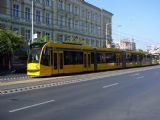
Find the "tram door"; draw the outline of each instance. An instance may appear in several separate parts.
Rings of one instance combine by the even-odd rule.
[[[121,57],[119,53],[116,53],[116,65],[119,66],[120,66],[121,61]]]
[[[84,63],[83,61],[84,67],[84,71],[90,71],[91,69],[91,53],[89,52],[84,52],[83,57]]]
[[[64,62],[63,57],[64,59],[63,54],[64,56],[63,51],[53,51],[53,62],[52,60],[53,64],[53,74],[59,74],[63,73],[63,64],[64,66],[63,62],[64,64],[63,60]]]
[[[126,52],[124,50],[122,53],[122,67],[125,68],[126,66]]]

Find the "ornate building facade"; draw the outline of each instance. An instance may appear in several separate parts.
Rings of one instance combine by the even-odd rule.
[[[105,10],[99,8],[90,4],[83,0],[34,0],[34,33],[37,33],[37,36],[40,37],[47,35],[49,40],[51,40],[57,42],[64,42],[67,38],[72,37],[78,38],[84,41],[84,44],[99,47],[106,47],[107,40],[108,41],[112,41],[112,18],[113,14]],[[32,37],[31,32],[32,10],[31,6],[32,0],[1,0],[0,3],[0,27],[3,28],[9,29],[16,32],[17,34],[22,35],[24,36],[26,40],[30,41]]]

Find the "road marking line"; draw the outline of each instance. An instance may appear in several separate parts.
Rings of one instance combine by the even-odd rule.
[[[40,102],[42,103],[35,104],[28,106],[16,109],[8,111],[11,113],[16,112],[22,110],[23,110],[34,107],[38,106],[52,102],[56,101],[54,100],[49,100],[51,101]]]
[[[115,84],[106,85],[108,86],[104,86],[101,88],[106,88],[118,85],[120,83],[113,83]]]
[[[138,73],[134,74],[130,75],[132,76],[138,76],[140,74]]]
[[[139,76],[141,77],[137,77],[136,79],[140,79],[145,77],[143,76]]]

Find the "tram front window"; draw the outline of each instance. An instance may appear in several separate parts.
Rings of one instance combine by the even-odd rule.
[[[30,50],[29,55],[28,62],[31,63],[38,63],[39,61],[40,54],[41,48],[37,47],[34,48],[33,46]]]

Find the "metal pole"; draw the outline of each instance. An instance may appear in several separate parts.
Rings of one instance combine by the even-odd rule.
[[[33,31],[34,24],[33,26],[34,22],[33,24],[34,20],[33,16],[34,17],[33,15],[34,13],[33,6],[33,0],[32,1],[32,39],[31,43],[33,43],[34,37],[33,36],[34,32],[33,34],[34,30]]]

